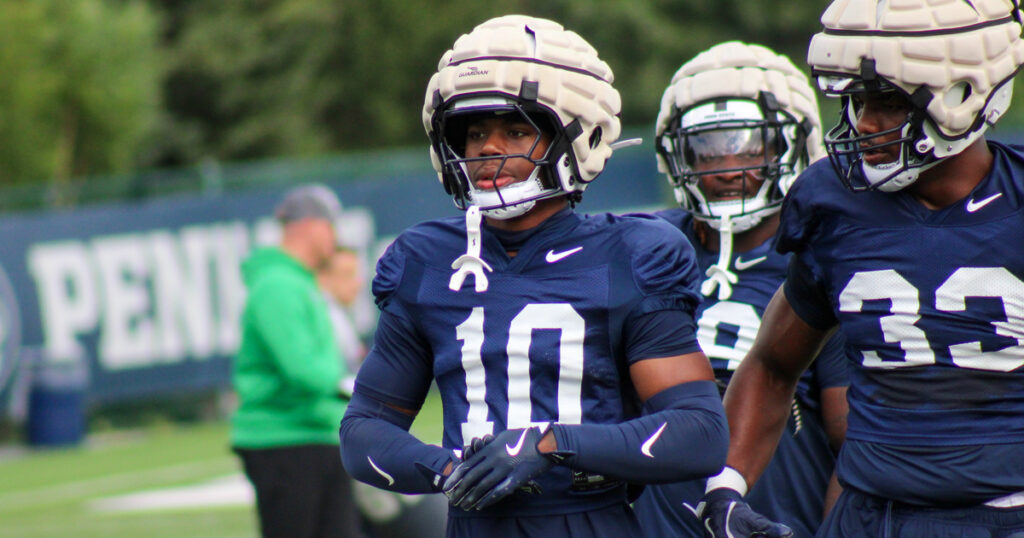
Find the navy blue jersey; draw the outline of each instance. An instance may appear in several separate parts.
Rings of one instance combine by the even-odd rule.
[[[756,511],[793,527],[798,536],[812,536],[822,519],[824,493],[836,461],[819,417],[821,389],[847,386],[846,360],[840,341],[831,341],[797,384],[797,404],[771,463],[746,498]],[[769,239],[748,252],[734,253],[729,267],[739,276],[728,300],[719,300],[716,292],[705,298],[698,310],[698,337],[703,350],[710,360],[722,387],[726,385],[736,368],[751,347],[768,303],[785,278],[789,257],[775,252]],[[683,503],[695,508],[704,493],[705,479],[661,486],[649,486],[635,506],[645,532],[650,536],[704,536],[699,519]],[[671,209],[655,213],[684,232],[692,243],[702,272],[718,262],[719,254],[703,248],[695,235],[692,215],[683,209]]]
[[[463,218],[442,219],[417,225],[399,236],[379,261],[373,290],[384,317],[388,317],[389,334],[380,334],[360,374],[356,390],[398,407],[418,408],[432,379],[436,381],[444,406],[443,446],[459,450],[474,437],[545,422],[613,424],[635,417],[639,408],[627,368],[635,360],[684,354],[699,351],[693,325],[674,331],[631,331],[631,322],[660,311],[685,311],[690,320],[699,300],[699,278],[692,250],[682,234],[660,219],[603,215],[587,217],[570,212],[552,217],[510,259],[497,237],[484,228],[481,257],[490,267],[487,291],[478,293],[470,276],[458,292],[448,289],[452,262],[466,251],[466,232]],[[625,503],[625,487],[619,483],[612,491],[571,491],[571,469],[559,466],[538,478],[544,495],[519,494],[475,515],[453,509],[453,517],[555,514]]]
[[[852,360],[847,439],[838,462],[840,478],[851,488],[882,497],[917,504],[972,504],[1024,489],[1024,291],[1024,157],[1020,150],[989,142],[995,160],[990,174],[963,200],[940,210],[929,210],[905,192],[851,192],[842,186],[827,159],[814,164],[799,178],[784,202],[777,249],[799,256],[787,280],[786,295],[797,314],[808,323],[822,329],[837,325],[846,339],[846,354]]]

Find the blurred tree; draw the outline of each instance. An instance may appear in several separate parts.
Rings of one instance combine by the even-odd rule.
[[[829,0],[799,3],[788,0],[507,0],[496,4],[465,0],[376,0],[372,3],[311,0],[7,0],[0,3],[0,140],[0,182],[54,180],[87,174],[115,173],[141,167],[193,166],[201,162],[310,155],[349,150],[426,144],[421,125],[423,91],[441,56],[457,37],[485,19],[507,13],[522,13],[554,19],[588,39],[612,67],[623,99],[623,122],[630,126],[651,126],[663,91],[676,69],[695,54],[719,42],[734,39],[767,45],[803,66],[810,37],[821,27],[817,19]],[[1014,106],[1001,126],[1012,128],[1024,122],[1024,106]],[[824,124],[833,124],[838,104],[822,99]]]
[[[208,157],[222,160],[243,159],[275,155],[309,155],[331,150],[407,144],[416,139],[423,89],[444,49],[466,27],[485,18],[491,7],[461,0],[438,12],[437,2],[422,0],[377,0],[371,10],[359,3],[326,3],[319,0],[202,0],[194,2],[163,0],[162,5],[175,25],[169,32],[168,46],[174,59],[164,87],[169,112],[152,163],[162,165],[193,163]]]
[[[135,164],[141,142],[152,126],[160,106],[157,90],[161,72],[156,36],[157,20],[149,7],[140,1],[118,0],[7,0],[0,5],[0,114],[0,183],[51,181],[58,196],[68,191],[59,187],[73,177],[92,173],[130,170]]]

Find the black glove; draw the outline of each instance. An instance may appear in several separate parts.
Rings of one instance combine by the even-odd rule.
[[[793,532],[788,526],[774,522],[752,510],[738,491],[728,488],[719,488],[707,493],[698,505],[697,514],[701,520],[708,538],[744,538],[751,537],[782,538],[793,537]]]
[[[504,498],[522,486],[530,488],[533,478],[541,474],[554,465],[554,460],[537,451],[537,444],[549,428],[547,424],[541,426],[522,429],[507,430],[498,434],[491,439],[474,439],[468,448],[468,456],[464,454],[463,462],[458,465],[445,481],[443,489],[451,504],[465,510],[480,510]]]

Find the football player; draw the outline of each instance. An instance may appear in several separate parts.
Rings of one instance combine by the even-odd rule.
[[[840,123],[825,136],[830,159],[818,161],[799,177],[784,201],[776,248],[795,254],[783,288],[769,304],[753,347],[737,369],[724,398],[732,433],[727,470],[735,487],[710,492],[704,516],[717,537],[743,507],[736,490],[758,478],[786,421],[793,389],[819,346],[833,329],[844,335],[851,364],[848,430],[836,467],[844,490],[819,531],[819,536],[956,537],[965,536],[1008,537],[1024,530],[1024,253],[1024,150],[985,140],[983,133],[1008,109],[1014,76],[1024,59],[1017,3],[1006,0],[874,2],[835,0],[821,18],[825,30],[812,38],[807,58],[824,93],[842,99]]]
[[[761,46],[732,41],[719,44],[697,55],[678,70],[663,97],[656,130],[659,169],[666,173],[681,207],[656,213],[685,233],[695,247],[699,268],[707,276],[702,289],[705,299],[698,310],[698,338],[713,367],[722,390],[752,343],[766,305],[785,277],[788,257],[773,251],[771,240],[778,228],[780,203],[796,176],[812,161],[824,156],[815,92],[804,75],[787,58]],[[791,527],[796,536],[811,538],[823,519],[827,489],[845,430],[847,375],[840,342],[831,342],[800,380],[780,444],[771,464],[746,499],[757,512]],[[706,488],[705,479],[647,488],[634,506],[647,537],[704,536],[704,529],[696,511]]]
[[[701,298],[694,252],[682,233],[661,219],[604,215],[585,217],[572,211],[582,192],[602,171],[620,132],[620,97],[612,85],[612,70],[580,36],[549,20],[507,15],[486,22],[460,38],[443,57],[427,89],[423,118],[439,179],[466,216],[424,222],[399,235],[379,261],[373,288],[381,313],[373,348],[361,369],[341,431],[343,463],[355,478],[382,488],[411,493],[445,492],[450,501],[447,535],[458,537],[505,536],[642,536],[628,499],[628,484],[678,481],[714,474],[723,466],[728,434],[712,370],[697,341],[693,314]],[[424,444],[406,432],[433,381],[437,384],[444,410],[443,447]]]

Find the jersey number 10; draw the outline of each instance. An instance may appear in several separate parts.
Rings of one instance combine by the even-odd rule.
[[[560,329],[559,358],[559,372],[557,388],[558,423],[579,424],[582,418],[581,394],[584,359],[583,346],[585,331],[585,320],[571,305],[563,303],[549,304],[527,304],[512,320],[508,330],[507,353],[508,361],[507,372],[508,380],[507,395],[508,403],[506,425],[508,430],[533,426],[529,352],[534,329]],[[456,327],[456,338],[463,342],[461,350],[461,363],[465,373],[468,408],[467,417],[461,429],[463,443],[468,443],[471,439],[493,433],[493,422],[488,420],[488,407],[486,401],[486,373],[481,356],[484,339],[484,307],[474,307],[466,320]]]

